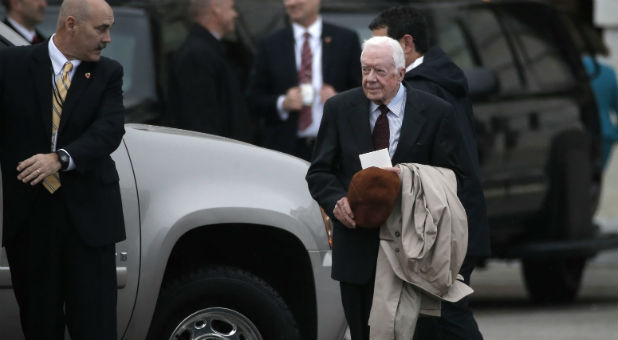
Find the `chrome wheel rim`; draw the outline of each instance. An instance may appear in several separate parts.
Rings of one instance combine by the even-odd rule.
[[[219,340],[223,339],[236,340],[262,340],[262,337],[257,328],[247,317],[240,313],[230,309],[219,307],[211,307],[195,312],[180,322],[169,338],[171,340]]]

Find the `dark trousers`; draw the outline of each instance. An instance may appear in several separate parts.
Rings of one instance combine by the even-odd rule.
[[[414,340],[433,339],[455,339],[478,340],[483,338],[469,306],[469,299],[466,297],[455,303],[443,301],[441,307],[441,317],[436,317],[420,316],[416,328],[414,336]],[[464,282],[469,285],[471,274],[477,262],[477,258],[473,257],[466,257],[459,272],[464,278]]]
[[[374,285],[374,280],[370,280],[368,284],[360,285],[340,282],[340,286],[342,302],[346,319],[349,327],[352,340],[365,340],[369,339],[369,329],[368,322],[372,304]]]
[[[72,226],[63,199],[63,188],[60,188],[55,194],[42,193],[34,204],[31,216],[17,235],[5,245],[11,273],[13,287],[20,310],[21,325],[26,339],[63,339],[66,325],[72,339],[116,339],[116,305],[117,293],[116,289],[115,244],[93,248],[85,244]]]

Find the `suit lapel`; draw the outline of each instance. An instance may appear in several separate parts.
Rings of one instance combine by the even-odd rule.
[[[285,29],[284,34],[284,38],[281,45],[278,53],[282,58],[282,64],[279,69],[283,72],[283,79],[287,78],[289,80],[285,83],[294,84],[298,84],[298,71],[296,67],[295,48],[295,41],[292,28],[289,24]]]
[[[330,25],[323,23],[322,28],[321,44],[322,48],[322,74],[324,78],[323,82],[329,84],[333,84],[333,82],[328,78],[332,73],[329,66],[332,65],[333,57],[336,52],[334,49],[335,44],[333,44],[333,33]]]
[[[351,132],[354,134],[355,143],[358,147],[359,154],[373,151],[373,144],[371,136],[371,131],[369,121],[369,116],[370,102],[365,96],[361,89],[359,89],[359,99],[354,101],[347,110],[348,112],[347,117]]]
[[[425,117],[421,116],[422,109],[413,90],[406,87],[407,91],[407,96],[405,108],[405,112],[402,124],[399,141],[393,159],[393,163],[398,163],[398,161],[403,155],[407,155],[414,146],[425,122]]]
[[[61,133],[64,127],[69,119],[81,97],[81,95],[89,85],[94,77],[96,76],[93,72],[95,64],[90,62],[82,62],[76,70],[72,80],[63,106],[61,119],[58,133]]]
[[[36,91],[35,97],[38,104],[39,102],[39,112],[43,128],[48,138],[47,139],[51,141],[52,117],[52,76],[53,72],[51,68],[51,61],[48,53],[47,44],[39,44],[34,47],[31,63],[31,69],[34,80]]]

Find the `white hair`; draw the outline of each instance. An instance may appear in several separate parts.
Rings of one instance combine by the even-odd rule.
[[[370,38],[364,41],[362,48],[361,59],[365,51],[368,47],[377,47],[379,48],[390,47],[395,68],[395,72],[402,68],[405,68],[405,58],[403,50],[399,42],[389,37],[385,36],[378,36]]]

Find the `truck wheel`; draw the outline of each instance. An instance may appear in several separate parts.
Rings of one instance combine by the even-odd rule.
[[[591,201],[592,177],[589,153],[589,143],[585,135],[578,131],[567,131],[556,138],[552,145],[551,156],[549,164],[550,188],[545,210],[546,214],[544,229],[539,229],[542,239],[553,241],[564,241],[591,238],[596,230],[592,224],[592,213]],[[524,260],[522,267],[524,281],[531,300],[538,303],[564,303],[573,301],[577,294],[581,283],[583,270],[586,263],[586,256],[573,258],[542,260]]]
[[[592,224],[593,209],[592,204],[593,193],[592,172],[589,154],[589,143],[584,135],[576,131],[570,131],[564,133],[554,141],[550,164],[550,187],[547,205],[547,229],[546,234],[550,240],[575,240],[592,237],[596,231]]]
[[[268,283],[245,271],[229,267],[213,267],[215,268],[201,269],[180,279],[162,290],[148,335],[148,339],[299,339],[300,334],[293,316],[283,299]]]
[[[573,258],[571,259],[550,260],[542,261],[524,261],[522,268],[523,276],[528,293],[532,301],[536,303],[565,303],[572,302],[576,297],[580,287],[586,260],[579,258]]]

